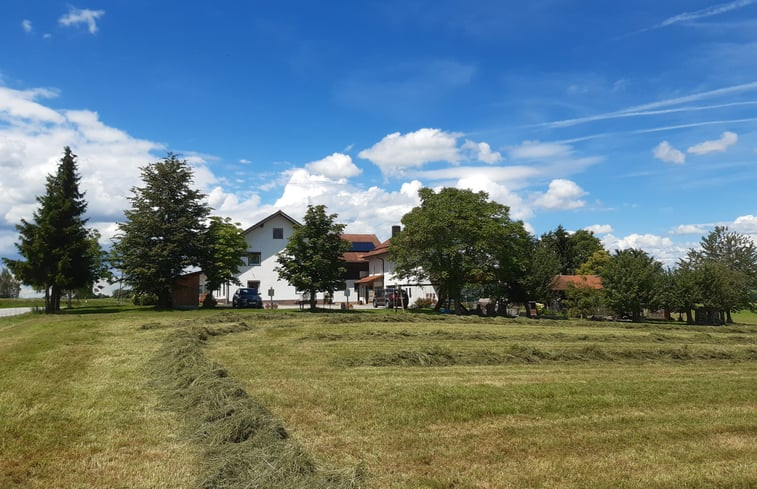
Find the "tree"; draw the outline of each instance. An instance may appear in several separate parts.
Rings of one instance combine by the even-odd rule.
[[[87,219],[83,218],[87,205],[83,194],[79,189],[80,178],[77,171],[76,158],[69,147],[64,147],[64,153],[55,175],[47,175],[46,194],[36,198],[41,206],[35,211],[31,222],[22,219],[17,227],[21,242],[16,244],[19,252],[26,260],[3,260],[21,282],[45,293],[46,313],[52,313],[60,311],[60,299],[64,291],[77,289],[95,281],[97,255],[101,249],[92,247],[91,232],[85,226]]]
[[[693,267],[701,268],[705,263],[718,263],[720,267],[710,267],[706,269],[717,274],[719,279],[707,285],[709,292],[720,298],[727,322],[732,323],[731,312],[751,307],[751,289],[757,287],[757,248],[752,240],[747,236],[733,232],[729,232],[727,227],[717,226],[714,230],[702,238],[699,250],[690,250],[687,256]],[[720,283],[729,290],[716,291],[712,288],[715,283]],[[702,300],[710,300],[703,295]]]
[[[19,296],[21,286],[20,282],[16,280],[12,273],[7,268],[3,268],[0,272],[0,298],[18,298]]]
[[[556,297],[556,293],[553,289],[553,284],[555,276],[561,273],[561,262],[559,257],[552,247],[540,240],[535,246],[533,252],[530,256],[530,266],[527,278],[527,288],[530,298],[547,303]]]
[[[206,288],[207,292],[204,303],[204,307],[213,307],[216,302],[213,296],[213,291],[217,290],[223,283],[233,283],[237,285],[242,285],[237,277],[239,266],[244,265],[242,258],[247,250],[247,243],[240,228],[228,218],[212,216],[204,236],[204,252],[200,266],[206,277]]]
[[[169,153],[164,159],[141,168],[141,175],[145,186],[132,188],[131,209],[124,211],[126,221],[118,224],[118,232],[113,240],[117,266],[123,273],[123,281],[133,287],[136,294],[154,294],[158,299],[158,308],[171,308],[171,289],[175,281],[189,267],[200,265],[203,255],[205,223],[211,209],[204,201],[205,195],[192,187],[193,179],[192,170],[185,160],[179,160],[175,154]]]
[[[599,239],[590,231],[581,229],[573,233],[568,233],[560,224],[556,229],[542,235],[540,242],[551,250],[558,258],[560,266],[558,274],[571,275],[577,273],[576,270],[592,256],[596,252],[604,249]]]
[[[576,274],[581,275],[600,275],[604,267],[610,259],[610,254],[605,249],[601,249],[594,252],[585,262],[580,265],[576,271]]]
[[[640,249],[617,250],[604,268],[601,275],[604,292],[608,306],[618,314],[630,313],[634,322],[640,321],[643,308],[655,309],[661,302],[660,292],[663,284],[663,270],[662,265]]]
[[[603,302],[604,294],[602,289],[598,289],[585,285],[577,285],[570,283],[565,291],[566,301],[566,305],[571,316],[576,316],[582,318],[596,314],[603,306]]]
[[[463,288],[468,285],[492,283],[498,279],[507,280],[511,274],[518,275],[520,264],[508,261],[502,252],[512,244],[516,250],[522,237],[522,223],[509,221],[509,207],[488,200],[487,193],[453,188],[444,188],[437,193],[427,187],[418,191],[422,203],[403,216],[402,221],[404,229],[392,239],[389,253],[395,264],[395,273],[404,278],[427,279],[437,287],[440,299],[436,304],[437,309],[449,300],[454,300],[457,311],[461,310],[460,302]]]
[[[287,281],[297,289],[309,293],[310,310],[315,312],[317,292],[332,293],[344,285],[345,262],[341,256],[351,248],[350,243],[341,237],[345,225],[336,223],[337,214],[326,214],[326,207],[322,205],[309,205],[304,218],[304,224],[295,228],[285,248],[278,254],[276,270],[281,278]]]

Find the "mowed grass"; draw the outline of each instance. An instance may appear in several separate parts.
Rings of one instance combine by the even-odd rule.
[[[174,414],[159,408],[155,392],[147,387],[146,366],[166,335],[167,331],[142,331],[137,328],[145,321],[166,318],[166,314],[140,310],[114,310],[104,315],[101,306],[54,316],[35,314],[0,319],[0,488],[190,488],[195,475],[197,449],[177,435],[179,422]]]
[[[750,323],[726,327],[686,327],[677,323],[643,324],[435,317],[401,313],[301,314],[260,315],[244,311],[239,315],[257,326],[250,331],[212,339],[207,354],[240,380],[248,392],[283,421],[293,438],[323,461],[340,467],[363,464],[367,486],[378,488],[746,488],[757,487],[757,327]]]
[[[53,317],[37,314],[0,319],[0,488],[156,488],[229,487],[332,487],[415,488],[595,487],[740,488],[757,487],[757,315],[735,315],[739,324],[729,327],[686,327],[677,323],[643,324],[489,319],[375,311],[325,314],[279,311],[219,311],[161,312],[95,300]],[[189,411],[171,407],[161,393],[160,356],[182,332],[199,340],[199,352],[231,387],[240,385],[246,395],[230,399],[271,415],[272,425],[286,429],[287,439],[272,439],[270,450],[251,439],[209,446],[214,431],[198,437]],[[255,486],[256,463],[281,475],[281,460],[295,479],[275,486]],[[208,389],[209,397],[190,402],[217,403],[219,392]],[[245,430],[260,419],[245,417]],[[180,380],[167,374],[166,387]],[[209,478],[208,467],[223,469]]]

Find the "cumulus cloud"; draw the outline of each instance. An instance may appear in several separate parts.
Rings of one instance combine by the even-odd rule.
[[[47,107],[37,102],[36,99],[49,98],[53,98],[58,95],[55,91],[41,88],[28,90],[16,90],[0,86],[0,116],[4,119],[12,119],[14,123],[24,120],[34,122],[52,123],[59,124],[65,121],[64,116],[58,112]]]
[[[32,27],[32,23],[30,20],[26,19],[24,19],[21,24],[24,31],[28,33],[32,32],[33,28]]]
[[[707,231],[705,227],[701,225],[693,225],[689,224],[687,225],[681,225],[677,226],[669,231],[669,234],[676,235],[704,235]]]
[[[597,235],[604,234],[613,233],[613,227],[608,224],[596,224],[582,228],[585,230],[592,232]]]
[[[520,196],[513,192],[505,186],[494,181],[485,173],[473,173],[459,180],[456,185],[457,188],[468,189],[476,192],[485,191],[491,200],[510,207],[510,217],[518,220],[527,219],[533,216],[533,210],[531,206],[523,200]]]
[[[664,162],[679,164],[683,164],[685,161],[685,154],[679,150],[670,145],[669,141],[661,141],[653,150],[654,157]]]
[[[397,132],[388,135],[370,148],[365,149],[357,155],[361,158],[366,159],[377,165],[384,174],[402,170],[413,167],[420,167],[427,163],[441,161],[452,163],[458,163],[463,159],[456,143],[461,134],[446,132],[439,129],[424,128],[417,131],[405,134]]]
[[[537,206],[546,209],[575,209],[585,206],[585,201],[579,199],[588,193],[583,190],[574,181],[563,179],[552,180],[546,193],[536,195],[533,203]]]
[[[502,161],[502,157],[501,153],[493,151],[488,143],[482,142],[477,143],[470,140],[466,140],[462,147],[464,150],[468,150],[471,154],[471,158],[486,163],[493,164]]]
[[[362,170],[355,165],[349,155],[336,152],[320,160],[308,163],[305,167],[311,172],[325,176],[333,179],[348,178],[356,176],[362,173]]]
[[[105,10],[99,10],[81,9],[70,7],[69,12],[59,19],[59,23],[64,26],[75,26],[81,24],[86,24],[90,34],[96,34],[98,30],[96,21],[105,14]]]
[[[645,251],[657,260],[667,267],[674,267],[679,259],[685,256],[689,249],[696,244],[688,243],[677,244],[667,237],[663,237],[651,234],[638,234],[634,233],[622,238],[617,237],[612,234],[608,234],[600,238],[603,245],[608,251],[612,252],[616,250],[635,249],[641,249]]]
[[[722,134],[720,139],[716,140],[706,141],[692,146],[687,149],[687,152],[691,154],[701,155],[716,152],[724,152],[731,146],[737,143],[738,139],[738,134],[727,131]]]

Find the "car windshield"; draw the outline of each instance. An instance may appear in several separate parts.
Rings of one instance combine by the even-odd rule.
[[[252,296],[259,295],[257,289],[249,288],[247,289],[240,289],[240,295],[245,296]]]

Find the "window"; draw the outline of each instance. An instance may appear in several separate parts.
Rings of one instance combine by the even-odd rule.
[[[251,252],[247,254],[247,260],[248,266],[253,266],[260,265],[261,263],[261,253],[259,252]]]
[[[256,281],[247,281],[247,287],[250,288],[259,289],[260,287],[260,281]]]
[[[283,228],[273,228],[273,239],[283,239],[283,234],[284,236],[283,229]]]

